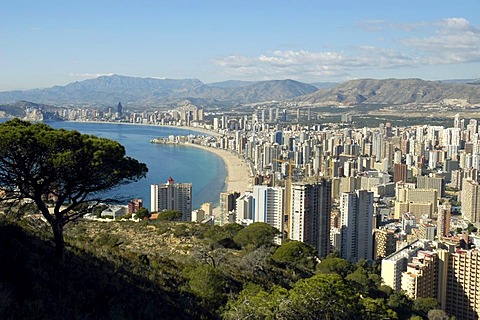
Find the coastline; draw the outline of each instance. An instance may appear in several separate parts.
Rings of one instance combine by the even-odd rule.
[[[225,184],[226,185],[225,192],[231,192],[235,191],[243,193],[251,188],[250,179],[251,173],[248,164],[233,153],[223,149],[219,149],[191,143],[186,143],[183,145],[199,148],[214,153],[222,159],[227,172]],[[223,136],[220,133],[200,127],[182,126],[163,125],[138,123],[120,122],[96,121],[78,121],[66,120],[70,122],[87,123],[114,124],[119,124],[145,126],[160,127],[188,130],[212,136]]]
[[[225,185],[223,192],[237,192],[244,193],[244,192],[252,189],[251,178],[251,172],[249,164],[238,156],[236,153],[230,151],[192,143],[181,143],[180,145],[197,148],[213,153],[219,157],[222,161],[226,170]],[[96,121],[75,121],[67,120],[67,122],[86,123],[113,124],[119,124],[143,126],[158,127],[187,130],[211,136],[221,137],[223,134],[202,127],[180,126],[134,123],[118,122]],[[220,205],[218,205],[212,209],[215,216],[218,219],[220,211]]]
[[[192,143],[185,143],[184,146],[199,148],[204,150],[215,154],[221,158],[223,162],[226,169],[226,179],[225,183],[226,187],[226,192],[238,192],[243,193],[251,188],[250,178],[251,176],[250,170],[248,164],[233,153],[223,149],[214,148]]]

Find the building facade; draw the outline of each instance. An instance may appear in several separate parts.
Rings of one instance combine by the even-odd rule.
[[[324,257],[330,253],[330,222],[331,200],[331,182],[327,180],[323,179],[315,184],[307,183],[293,183],[291,187],[290,216],[290,239],[304,242],[309,244],[316,248],[318,257]]]
[[[151,185],[151,212],[159,212],[167,210],[174,210],[182,213],[181,221],[191,221],[192,203],[192,183],[175,183],[171,176],[165,184],[155,184]]]
[[[480,190],[479,183],[473,180],[464,181],[461,193],[462,214],[466,219],[472,223],[480,223]]]
[[[275,228],[281,233],[283,230],[283,226],[285,195],[285,191],[283,187],[270,187],[263,185],[253,187],[253,192],[252,192],[254,203],[253,222],[264,222]],[[283,236],[275,237],[276,244],[281,244]]]
[[[357,190],[356,192],[346,193],[342,193],[340,200],[341,224],[341,239],[340,256],[345,259],[353,263],[362,259],[373,260],[373,192],[362,190]]]

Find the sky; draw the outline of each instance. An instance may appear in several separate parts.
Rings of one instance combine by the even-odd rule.
[[[249,80],[292,79],[308,83],[321,82],[339,82],[361,78],[419,78],[427,80],[466,79],[480,79],[480,0],[352,0],[348,1],[264,0],[130,0],[2,0],[0,4],[0,91],[49,87],[106,75],[116,74],[128,76],[182,79],[195,77],[206,83],[229,80]]]

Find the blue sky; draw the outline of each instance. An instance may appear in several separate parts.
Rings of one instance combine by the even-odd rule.
[[[480,78],[480,0],[421,0],[371,1],[367,0],[335,1],[277,0],[273,1],[229,0],[121,1],[99,0],[26,1],[22,0],[2,0],[0,7],[0,91],[9,90],[48,87],[110,74],[144,77],[173,78],[197,78],[206,83],[232,79],[245,80],[292,79],[307,82],[338,82],[359,78],[420,78],[428,80],[471,78]]]

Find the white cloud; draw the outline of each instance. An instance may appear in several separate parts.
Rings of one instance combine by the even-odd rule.
[[[400,40],[404,46],[417,50],[422,57],[421,62],[425,64],[442,65],[460,63],[480,62],[480,29],[474,26],[464,18],[448,18],[441,21],[436,24],[439,28],[435,30],[435,34],[427,37],[416,37]]]
[[[261,78],[265,79],[284,78],[304,79],[344,77],[354,77],[355,71],[416,67],[428,65],[444,65],[460,63],[480,62],[480,30],[464,18],[448,18],[432,23],[421,22],[410,24],[388,24],[381,20],[367,21],[361,22],[360,27],[370,30],[379,31],[386,27],[398,29],[412,33],[416,31],[416,36],[400,39],[393,39],[397,47],[391,48],[368,45],[358,46],[345,51],[319,51],[315,52],[307,50],[275,50],[255,56],[235,55],[217,58],[214,62],[225,71],[228,75],[242,78]]]

